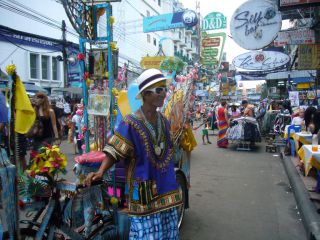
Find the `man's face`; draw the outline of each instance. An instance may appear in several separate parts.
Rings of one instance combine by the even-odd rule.
[[[144,101],[146,101],[149,103],[150,103],[156,107],[161,107],[163,106],[167,91],[165,90],[166,88],[166,82],[164,81],[162,81],[155,84],[154,84],[143,91],[144,93]]]

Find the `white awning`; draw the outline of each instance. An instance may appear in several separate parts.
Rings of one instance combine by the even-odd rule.
[[[312,77],[316,76],[316,71],[314,70],[294,70],[292,71],[284,71],[280,72],[270,73],[266,75],[266,80],[273,80],[284,79],[288,79],[289,74],[291,79],[293,78],[308,77]]]

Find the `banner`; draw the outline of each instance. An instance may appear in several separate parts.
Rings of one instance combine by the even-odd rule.
[[[306,5],[311,4],[316,5],[320,4],[320,0],[280,0],[279,3],[280,8],[283,7],[302,7],[302,5]]]
[[[145,56],[147,57],[143,57],[140,62],[140,66],[144,69],[148,69],[153,68],[160,69],[160,66],[161,62],[167,58],[166,56]]]
[[[315,34],[314,30],[308,28],[305,28],[301,29],[286,31],[282,31],[278,33],[277,37],[274,41],[274,46],[277,47],[281,47],[287,45],[291,45],[310,44],[314,44],[315,42]]]
[[[143,31],[144,33],[149,32],[161,31],[176,28],[180,28],[191,27],[195,26],[198,22],[198,18],[196,12],[195,12],[191,10],[187,10],[183,11],[165,14],[153,16],[143,18]]]
[[[299,45],[298,50],[298,69],[301,70],[313,70],[320,69],[320,44],[315,44],[311,45]]]
[[[74,61],[69,61],[67,62],[68,74],[68,86],[73,87],[82,87],[81,73],[81,69],[80,64],[77,58],[77,56],[79,52],[78,50],[71,48],[67,48],[66,50],[68,59],[72,58],[76,60]]]

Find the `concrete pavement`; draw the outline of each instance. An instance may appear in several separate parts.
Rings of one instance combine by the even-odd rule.
[[[210,136],[212,145],[202,145],[201,136],[201,131],[197,131],[196,135],[199,145],[192,153],[191,170],[190,208],[186,212],[185,218],[182,224],[181,235],[181,240],[206,239],[223,240],[228,239],[251,240],[301,240],[306,239],[306,235],[286,174],[278,154],[264,152],[264,143],[259,143],[253,152],[239,152],[233,147],[226,149],[216,148],[216,137]]]
[[[237,152],[233,146],[228,149],[220,149],[216,147],[216,137],[210,136],[211,145],[202,145],[201,130],[197,130],[196,135],[198,146],[192,153],[191,171],[190,208],[186,212],[181,231],[181,240],[224,240],[228,239],[247,240],[305,240],[306,236],[293,194],[289,185],[287,177],[278,154],[264,152],[264,143],[259,143],[254,152]],[[68,169],[67,180],[75,181],[72,171],[75,156],[72,144],[64,142],[61,146],[62,150],[68,157]]]

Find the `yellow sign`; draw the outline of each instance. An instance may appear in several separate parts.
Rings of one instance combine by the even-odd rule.
[[[147,57],[143,57],[140,62],[140,66],[144,69],[148,69],[153,68],[160,69],[160,65],[163,60],[166,59],[166,56],[155,56],[151,57],[149,56],[145,56]]]
[[[299,45],[298,54],[298,69],[301,70],[313,70],[320,69],[320,44],[315,44],[311,45]]]

